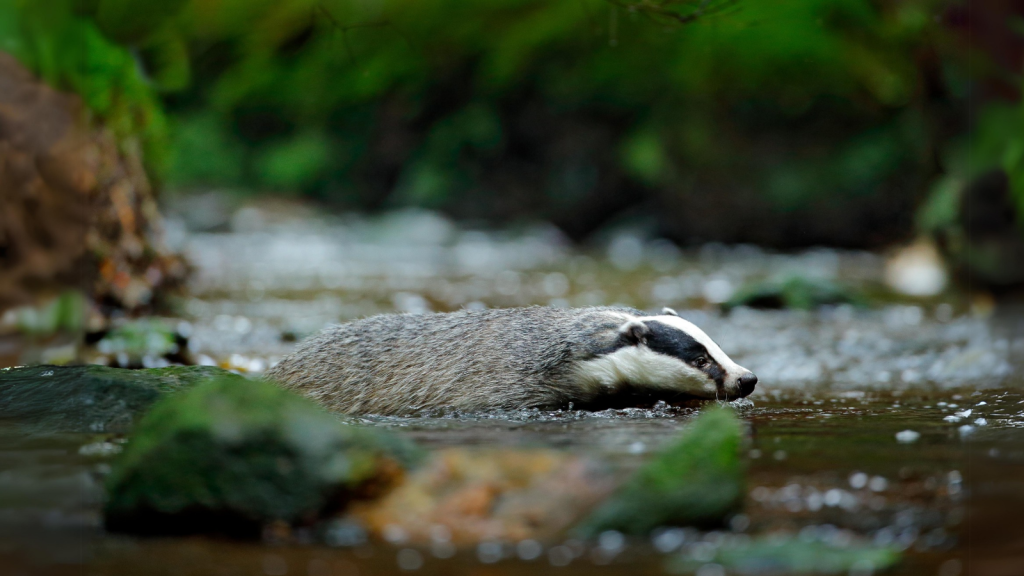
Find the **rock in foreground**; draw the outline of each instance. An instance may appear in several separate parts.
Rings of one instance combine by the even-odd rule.
[[[198,385],[191,391],[161,400],[140,422],[125,449],[114,464],[107,485],[106,525],[109,530],[148,534],[221,533],[246,537],[256,536],[265,525],[276,522],[305,525],[342,508],[350,500],[373,496],[389,485],[418,457],[412,445],[382,432],[351,426],[307,400],[266,382],[219,378]]]
[[[562,535],[615,489],[618,479],[608,467],[586,458],[551,450],[507,449],[490,450],[451,448],[439,452],[398,487],[379,500],[359,504],[353,507],[351,515],[375,537],[387,539],[389,532],[400,530],[402,541],[418,545],[429,545],[443,535],[443,542],[458,546],[471,546],[487,541],[552,540]]]
[[[246,382],[244,378],[215,367],[183,366],[141,370],[131,370],[93,366],[32,366],[0,370],[0,418],[44,431],[125,432],[132,426],[137,416],[166,394],[185,390],[202,380],[214,377],[230,379]]]
[[[577,528],[582,536],[594,536],[605,530],[616,530],[629,534],[644,535],[661,526],[684,526],[713,527],[721,525],[740,508],[744,497],[744,472],[739,457],[742,429],[741,423],[731,409],[717,408],[702,414],[671,444],[651,461],[638,470],[631,479]]]

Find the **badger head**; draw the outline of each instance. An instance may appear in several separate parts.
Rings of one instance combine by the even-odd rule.
[[[671,309],[665,308],[660,315],[628,318],[618,329],[614,344],[609,351],[581,364],[580,374],[588,383],[609,392],[625,387],[669,396],[676,395],[707,399],[731,400],[748,396],[753,392],[758,379],[752,372],[732,361],[711,338],[695,325],[681,318]]]

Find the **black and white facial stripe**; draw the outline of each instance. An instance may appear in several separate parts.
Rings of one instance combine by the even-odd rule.
[[[596,358],[582,363],[580,370],[583,384],[605,389],[612,389],[626,385],[688,394],[696,397],[730,399],[746,396],[752,392],[757,379],[751,372],[733,362],[710,337],[693,324],[679,317],[671,309],[665,309],[662,315],[626,318],[620,328],[616,346]]]
[[[702,371],[719,386],[724,386],[726,374],[725,370],[719,362],[715,360],[706,347],[686,332],[656,320],[649,320],[645,322],[649,330],[646,344],[654,352],[677,358]]]

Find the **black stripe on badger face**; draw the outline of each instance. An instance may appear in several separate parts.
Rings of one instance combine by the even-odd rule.
[[[726,373],[722,366],[710,355],[705,347],[684,331],[655,320],[649,320],[645,322],[650,332],[645,337],[647,346],[653,351],[676,358],[704,372],[716,383],[719,388],[723,387]]]

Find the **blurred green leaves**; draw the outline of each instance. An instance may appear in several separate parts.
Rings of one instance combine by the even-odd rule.
[[[558,113],[590,115],[627,124],[618,136],[620,170],[645,185],[662,186],[678,172],[668,168],[690,160],[721,163],[729,143],[722,134],[758,128],[735,110],[752,101],[779,118],[797,119],[812,114],[822,99],[837,98],[869,124],[887,121],[887,111],[907,107],[920,79],[913,51],[927,41],[933,21],[927,16],[940,2],[921,0],[883,7],[867,0],[744,0],[740,2],[611,2],[599,0],[554,3],[537,0],[488,0],[481,2],[386,0],[370,4],[341,0],[208,0],[189,2],[175,20],[179,37],[188,38],[194,76],[187,94],[174,109],[190,115],[202,110],[216,111],[225,141],[259,123],[266,131],[246,136],[242,186],[319,190],[331,185],[368,186],[361,171],[373,171],[375,123],[399,123],[412,132],[387,161],[402,164],[391,201],[441,206],[471,190],[487,188],[488,139],[496,138],[508,145],[510,113],[527,99]],[[850,143],[842,155],[857,166],[842,173],[853,178],[850,189],[871,187],[905,156],[882,143]],[[823,168],[794,165],[766,178],[768,191],[784,205],[821,192],[813,184],[822,173],[835,171],[834,164]],[[173,181],[204,184],[203,173],[179,163]],[[187,74],[184,68],[164,65],[161,84],[180,86]],[[360,157],[315,166],[332,149],[352,150]],[[861,136],[862,126],[834,134],[836,146]],[[666,25],[686,18],[703,7],[702,18],[689,26]],[[492,121],[465,120],[487,109]],[[289,150],[318,151],[289,157]],[[299,164],[286,170],[290,157]]]
[[[926,85],[928,57],[944,39],[939,16],[948,0],[881,3],[870,0],[583,0],[562,3],[543,0],[378,0],[8,0],[0,4],[0,44],[55,86],[80,93],[91,110],[121,134],[139,136],[175,187],[219,186],[311,195],[364,208],[400,204],[448,208],[488,195],[516,193],[538,212],[579,209],[606,183],[623,183],[682,199],[704,194],[710,181],[716,189],[745,191],[730,202],[749,205],[753,196],[778,214],[791,214],[822,198],[884,199],[895,192],[901,207],[935,176]],[[998,165],[1009,171],[1019,204],[1024,207],[1024,146],[1019,140],[1024,114],[1011,108],[983,113],[974,163]]]

